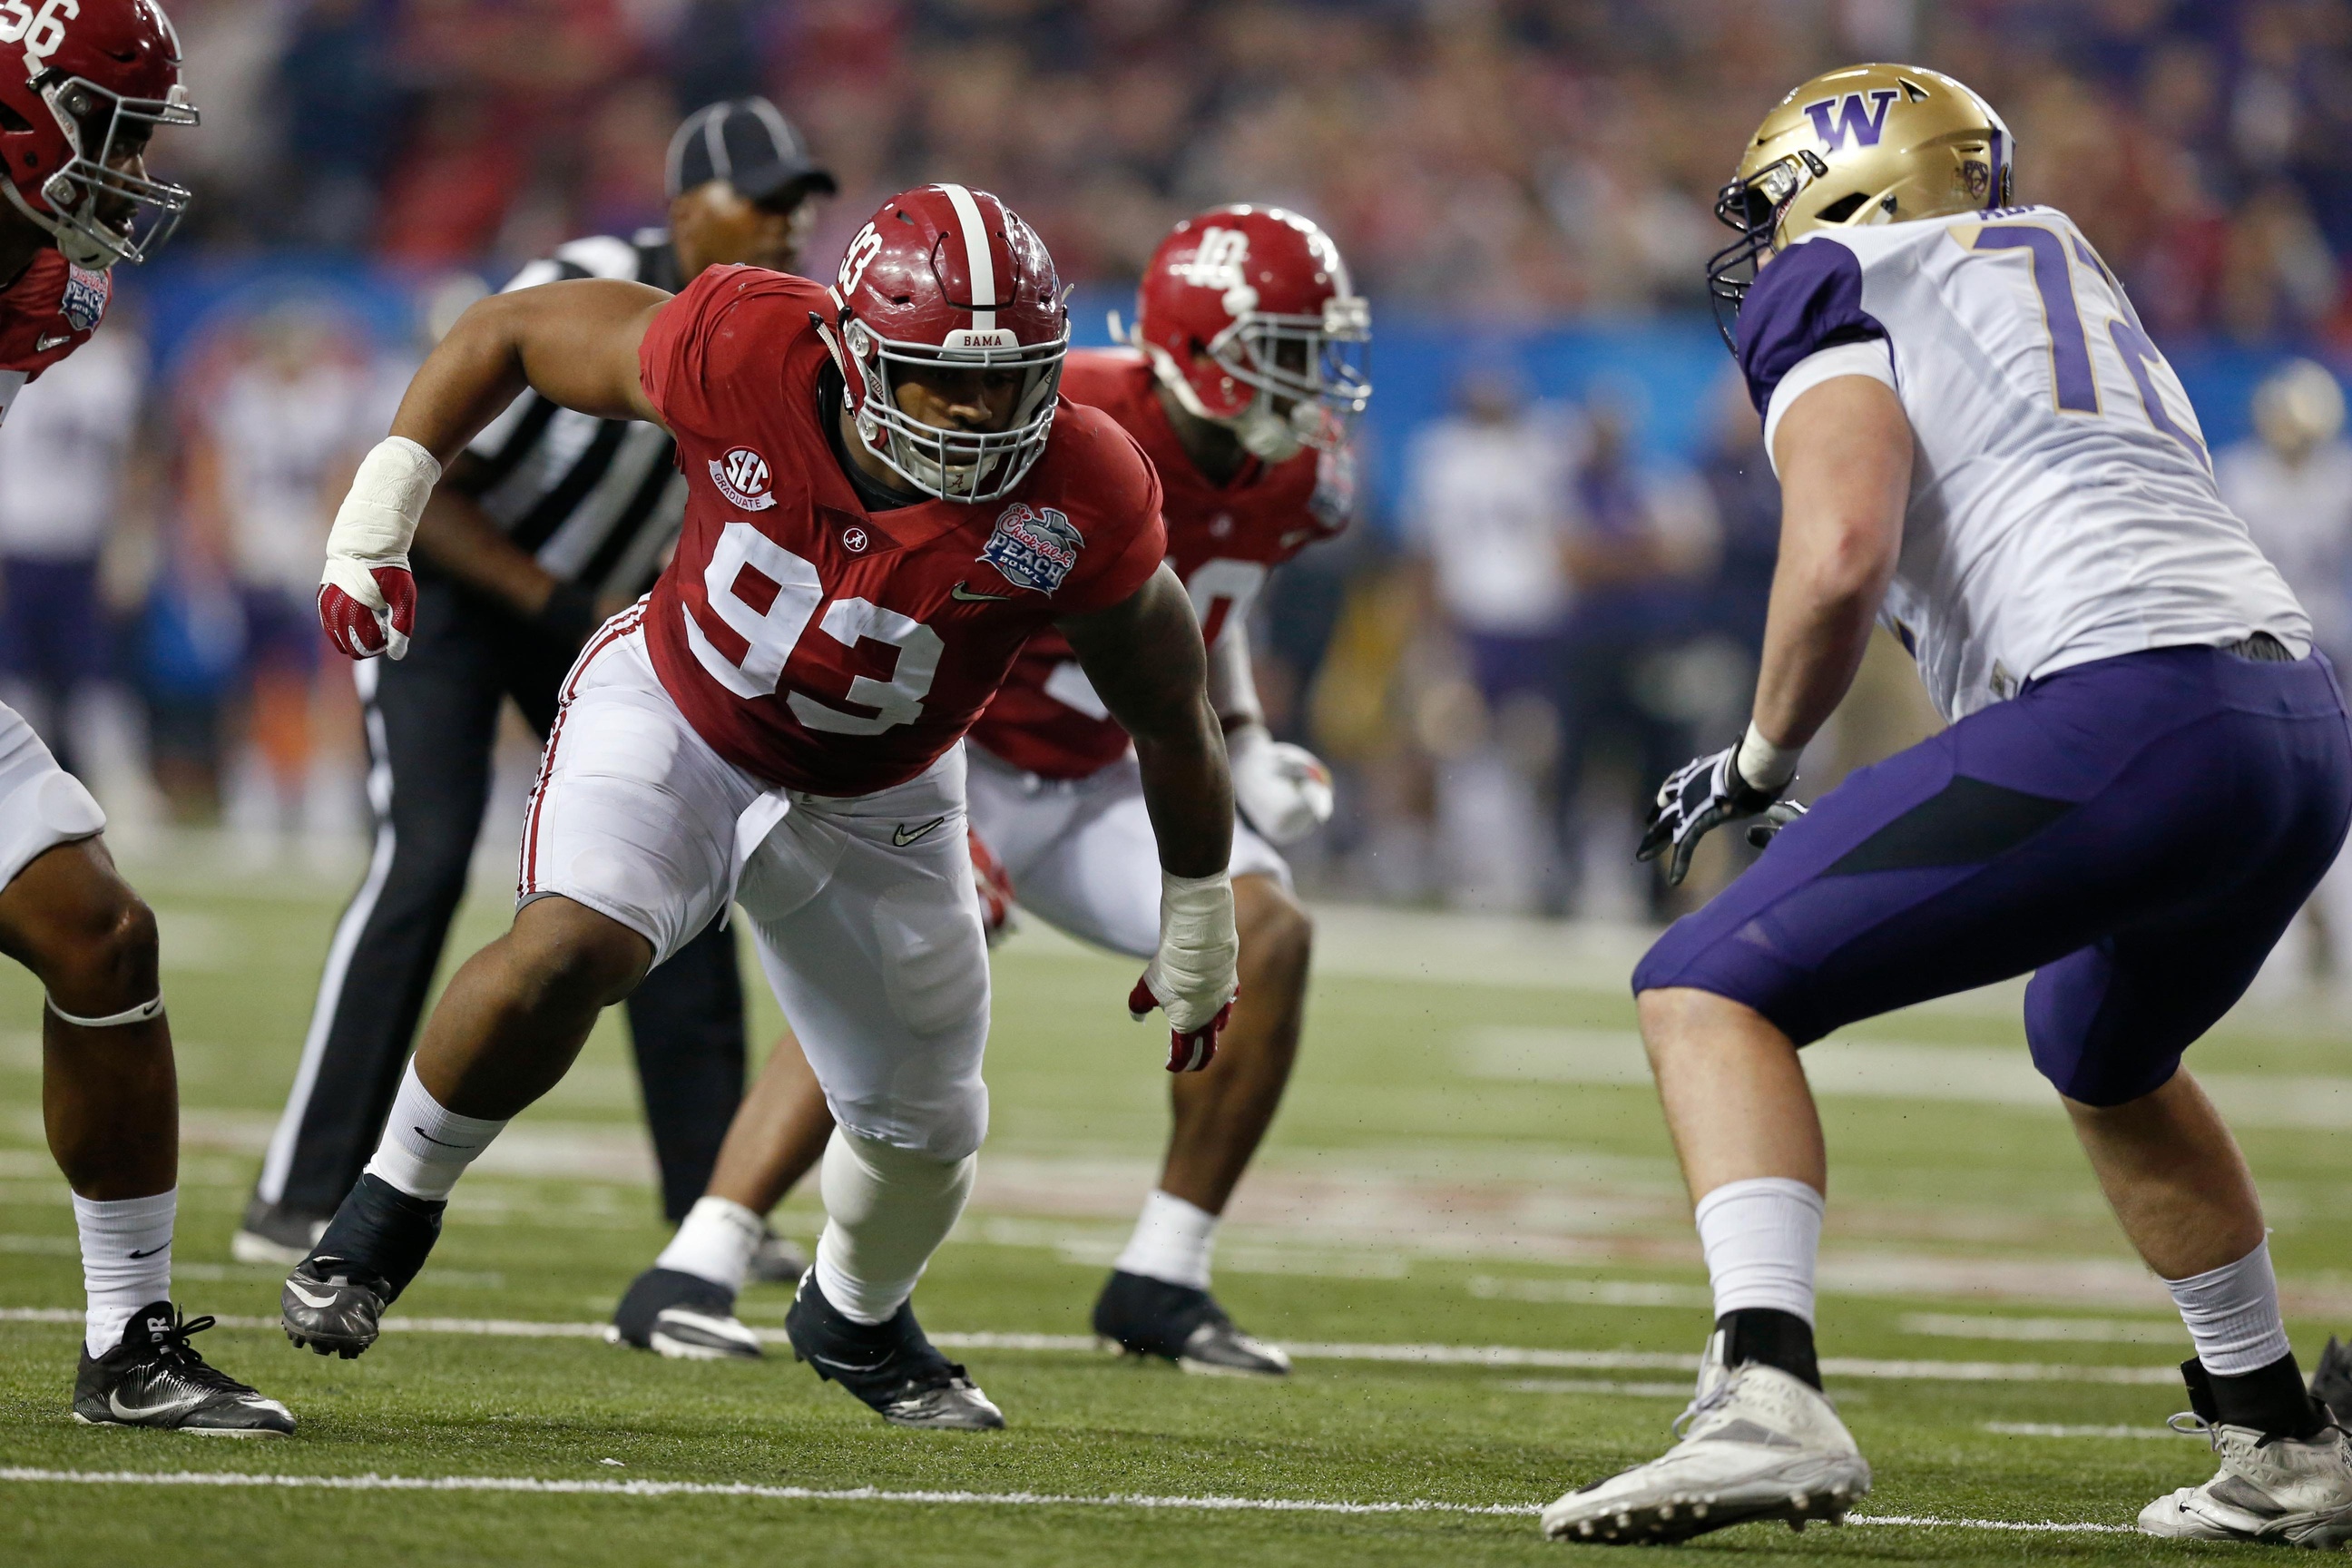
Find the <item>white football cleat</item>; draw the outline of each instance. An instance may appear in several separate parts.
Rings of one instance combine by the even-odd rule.
[[[2221,1465],[2218,1475],[2200,1487],[2178,1490],[2147,1505],[2137,1521],[2141,1531],[2158,1537],[2221,1541],[2252,1541],[2328,1549],[2352,1541],[2352,1447],[2342,1430],[2331,1426],[2307,1440],[2264,1434],[2252,1427],[2213,1423],[2193,1415],[2172,1417],[2176,1429],[2206,1435]]]
[[[1755,1362],[1727,1371],[1721,1365],[1722,1334],[1716,1335],[1701,1368],[1698,1395],[1675,1425],[1681,1440],[1661,1458],[1565,1495],[1542,1511],[1546,1537],[1582,1543],[1665,1544],[1751,1520],[1781,1519],[1799,1530],[1808,1521],[1840,1523],[1852,1504],[1870,1490],[1870,1468],[1826,1396],[1787,1372]]]

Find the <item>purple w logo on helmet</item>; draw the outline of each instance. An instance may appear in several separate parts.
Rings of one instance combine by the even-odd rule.
[[[1859,146],[1875,146],[1880,143],[1889,106],[1901,95],[1897,89],[1870,90],[1866,108],[1864,94],[1853,93],[1804,105],[1804,111],[1811,119],[1817,134],[1829,151],[1843,149],[1850,137]],[[1838,117],[1832,121],[1832,109],[1838,110]]]

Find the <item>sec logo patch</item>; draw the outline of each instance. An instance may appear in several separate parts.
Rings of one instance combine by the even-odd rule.
[[[740,510],[756,511],[772,508],[777,503],[770,490],[772,476],[766,458],[750,447],[737,447],[729,451],[722,459],[711,459],[708,466],[714,485],[728,502]]]

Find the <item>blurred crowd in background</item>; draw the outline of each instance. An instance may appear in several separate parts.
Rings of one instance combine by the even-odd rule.
[[[309,619],[320,543],[336,499],[446,310],[566,238],[661,222],[666,143],[684,111],[749,92],[772,97],[840,179],[805,260],[821,276],[881,196],[943,177],[998,191],[1038,227],[1079,292],[1085,342],[1174,218],[1221,200],[1278,202],[1327,225],[1375,305],[1374,397],[1360,526],[1286,570],[1261,604],[1256,639],[1269,717],[1338,767],[1341,814],[1297,857],[1310,891],[1566,915],[1657,919],[1675,906],[1627,856],[1647,788],[1674,763],[1735,735],[1748,700],[1777,530],[1777,497],[1756,426],[1701,305],[1714,194],[1770,102],[1800,79],[1853,58],[1916,58],[1978,87],[2018,133],[2020,196],[2068,209],[2102,248],[2198,398],[2226,489],[2311,605],[2330,646],[2352,653],[2352,462],[2333,364],[2352,348],[2352,0],[172,0],[205,128],[160,141],[156,162],[200,193],[173,250],[124,286],[100,340],[24,395],[0,435],[0,681],[120,816],[314,837],[352,832],[363,815],[356,704]],[[1806,762],[1808,792],[1933,725],[1906,666],[1880,648],[1850,710]]]

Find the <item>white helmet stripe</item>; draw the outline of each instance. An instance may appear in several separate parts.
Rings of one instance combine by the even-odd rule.
[[[973,294],[973,331],[992,331],[996,326],[994,307],[1001,302],[993,271],[992,255],[981,212],[969,188],[951,182],[941,186],[951,203],[963,235]]]

